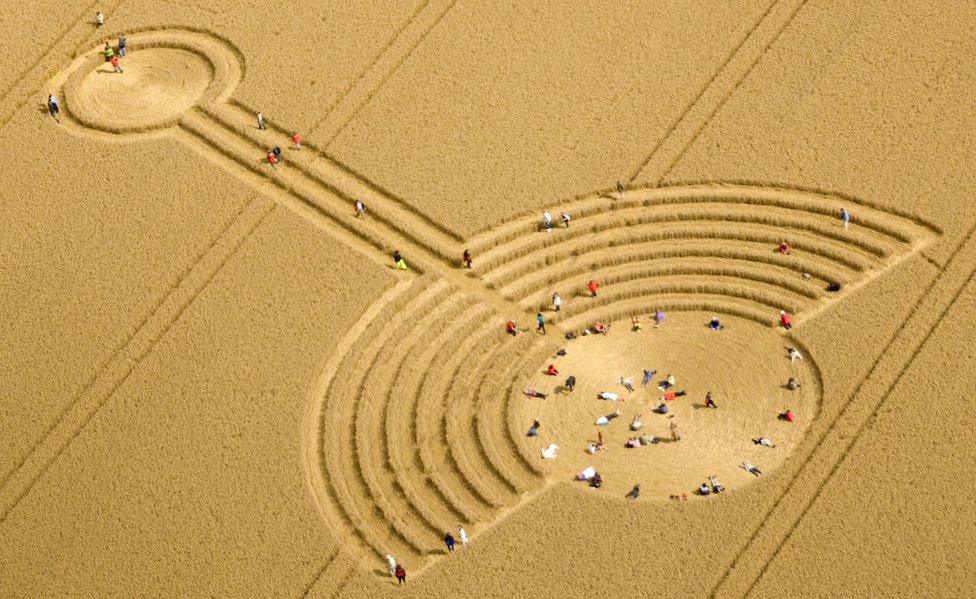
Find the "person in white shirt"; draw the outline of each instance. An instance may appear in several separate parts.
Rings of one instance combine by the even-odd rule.
[[[544,211],[542,219],[542,226],[545,231],[548,232],[552,229],[552,219],[551,215],[549,211]]]
[[[458,536],[462,546],[466,546],[468,543],[468,537],[466,532],[464,528],[460,525],[458,525]]]
[[[567,229],[569,228],[571,219],[570,215],[564,212],[561,214],[561,218],[564,225]]]
[[[562,304],[562,300],[558,292],[553,294],[552,300],[552,304],[555,312],[559,312]]]

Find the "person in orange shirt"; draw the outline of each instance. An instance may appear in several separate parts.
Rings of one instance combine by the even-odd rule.
[[[779,245],[778,248],[778,252],[782,254],[786,255],[790,254],[790,248],[786,241],[782,241]]]
[[[513,336],[513,337],[517,335],[517,326],[515,321],[511,320],[506,323],[505,327],[507,333]]]
[[[586,288],[591,292],[591,297],[597,297],[597,291],[600,287],[600,283],[595,280],[591,280],[587,283]]]
[[[780,311],[780,325],[785,329],[790,330],[792,325],[792,319],[790,315],[784,311]]]
[[[554,364],[550,364],[547,369],[546,371],[546,375],[553,376],[557,376],[559,375],[559,371],[557,369]]]
[[[267,160],[274,170],[276,170],[276,166],[278,162],[278,157],[273,151],[269,151],[267,155]]]
[[[780,419],[784,420],[791,423],[795,421],[795,414],[789,409],[779,415]]]
[[[293,133],[292,138],[293,143],[295,144],[296,150],[301,150],[302,135],[297,131]]]
[[[115,73],[122,73],[124,72],[120,65],[120,58],[116,55],[111,57],[110,62],[114,69]]]

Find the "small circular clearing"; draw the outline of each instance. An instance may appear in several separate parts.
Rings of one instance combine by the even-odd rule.
[[[663,328],[654,330],[647,319],[641,332],[634,332],[629,321],[612,322],[608,334],[585,336],[566,343],[566,356],[554,357],[537,367],[525,384],[548,395],[546,399],[518,396],[514,415],[526,431],[535,419],[541,423],[538,437],[519,437],[528,450],[556,480],[569,480],[590,465],[605,478],[601,491],[590,491],[583,482],[571,483],[588,492],[599,492],[621,497],[636,483],[641,484],[641,498],[667,499],[671,494],[692,493],[714,474],[728,490],[757,479],[739,466],[750,461],[767,475],[792,452],[819,411],[821,393],[818,377],[808,355],[792,364],[786,354],[792,342],[774,329],[743,319],[723,316],[724,330],[712,332],[706,326],[712,315],[691,312],[668,314]],[[666,402],[657,385],[673,373],[675,388],[688,394]],[[655,436],[663,441],[634,448],[624,447],[628,439],[642,435]],[[559,446],[556,459],[542,460],[541,450],[553,443]],[[596,426],[596,418],[620,410],[621,415],[605,426]],[[605,449],[592,454],[586,449],[597,440],[598,431],[603,433]],[[769,448],[752,443],[753,437],[769,437],[777,446]],[[651,384],[642,386],[643,369],[658,370]],[[778,414],[789,408],[797,417],[792,424],[779,419]],[[578,379],[572,394],[562,387],[569,374]],[[670,424],[675,422],[682,437],[679,442],[671,442]],[[718,409],[705,408],[705,394],[711,390]],[[617,402],[597,399],[603,390],[618,394]],[[792,392],[785,387],[790,376],[798,379],[802,386]],[[635,432],[629,429],[635,414],[640,416],[644,427]],[[633,378],[634,391],[629,393],[619,381],[623,377]],[[667,415],[657,414],[653,409],[663,402],[670,409]],[[558,368],[558,377],[543,374],[550,363]]]
[[[84,77],[68,99],[72,110],[80,119],[99,129],[116,132],[139,131],[170,124],[200,99],[213,79],[213,67],[206,59],[193,52],[176,48],[158,47],[132,52],[122,61],[123,73],[115,73],[111,64],[103,63]]]

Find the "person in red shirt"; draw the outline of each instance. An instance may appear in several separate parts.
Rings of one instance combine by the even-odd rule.
[[[295,144],[296,150],[301,150],[302,135],[297,131],[293,133],[292,138],[293,143]]]
[[[597,297],[597,291],[600,285],[599,281],[591,280],[587,283],[586,287],[590,292],[592,297]]]
[[[472,269],[472,256],[469,250],[465,249],[462,256],[462,262],[465,268]]]
[[[782,254],[786,255],[790,254],[790,248],[787,242],[783,241],[779,244],[778,248],[778,252]]]
[[[787,410],[779,415],[780,419],[784,420],[791,423],[795,421],[795,414],[791,410]]]
[[[792,324],[792,319],[790,315],[784,311],[780,311],[780,326],[790,331]]]
[[[267,160],[274,170],[276,170],[276,166],[278,162],[278,158],[275,152],[269,151],[267,155]]]
[[[402,565],[398,564],[395,570],[395,575],[398,581],[398,584],[403,584],[406,579],[406,574],[405,570]]]
[[[550,376],[557,376],[560,374],[559,373],[557,369],[554,364],[550,364],[546,370],[546,374]]]
[[[120,66],[120,62],[119,57],[116,55],[111,58],[110,62],[113,67],[115,72],[120,73],[124,72]]]
[[[515,321],[510,320],[506,323],[505,327],[507,333],[513,336],[513,337],[517,335],[517,330]]]

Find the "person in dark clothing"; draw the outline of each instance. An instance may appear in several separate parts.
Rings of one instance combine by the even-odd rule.
[[[717,409],[717,405],[713,399],[710,391],[706,393],[705,400],[705,406],[708,408],[713,408]]]
[[[455,544],[455,540],[451,533],[449,532],[445,534],[444,540],[446,545],[449,552],[453,552]]]
[[[464,267],[470,269],[472,268],[472,256],[469,250],[465,249],[462,256],[462,262]]]
[[[406,579],[406,574],[405,570],[402,565],[398,564],[395,570],[395,575],[398,581],[398,584],[403,584]]]
[[[528,430],[527,435],[529,437],[534,437],[538,435],[538,431],[540,424],[538,420],[535,420],[531,426]]]
[[[635,484],[631,491],[625,496],[631,499],[637,499],[639,495],[640,491],[640,487],[639,484]]]
[[[570,393],[573,392],[576,382],[575,376],[569,376],[565,382],[565,386]]]

